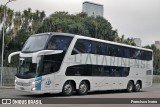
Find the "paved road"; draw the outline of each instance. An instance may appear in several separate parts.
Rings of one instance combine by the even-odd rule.
[[[67,97],[64,97],[59,94],[47,94],[39,95],[23,92],[17,91],[13,89],[0,89],[0,98],[160,98],[160,84],[153,84],[153,86],[151,87],[142,89],[141,92],[126,93],[125,91],[113,91],[97,92],[92,92],[88,93],[88,95],[83,96],[79,96],[75,94],[71,96]],[[116,107],[114,106],[123,107],[133,107],[137,106],[146,107],[150,107],[152,106],[150,104],[146,105],[147,104],[135,105],[130,105],[124,104],[126,105],[120,104],[116,105],[112,104],[110,106]],[[56,107],[80,107],[85,105],[83,104],[81,105],[77,104],[55,104]],[[93,104],[91,105],[89,104],[84,106],[91,107],[105,107],[107,106],[103,104],[97,105],[98,104]],[[159,107],[160,105],[155,104],[151,107]],[[48,104],[49,105],[44,105],[47,107],[53,107],[53,106]],[[38,106],[36,107],[40,107],[42,106]],[[110,105],[108,104],[107,104],[108,106]],[[28,107],[27,104],[26,107]],[[15,107],[17,107],[16,105]],[[0,106],[1,107],[1,104]]]

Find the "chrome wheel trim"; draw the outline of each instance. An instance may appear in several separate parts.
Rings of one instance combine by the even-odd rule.
[[[70,84],[66,84],[68,85],[65,85],[64,90],[66,94],[70,94],[72,91],[72,86]]]
[[[85,84],[81,84],[79,88],[79,90],[82,92],[80,93],[85,93],[87,90],[87,86]]]
[[[136,87],[136,91],[139,91],[140,89],[140,84],[138,82],[135,87]]]

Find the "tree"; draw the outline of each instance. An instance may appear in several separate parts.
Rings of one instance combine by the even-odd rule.
[[[97,17],[90,17],[85,13],[79,13],[74,15],[67,12],[56,12],[51,15],[47,18],[44,11],[35,10],[37,11],[33,12],[32,12],[31,8],[27,8],[29,9],[22,11],[24,12],[15,12],[7,7],[7,12],[6,16],[7,20],[6,19],[7,29],[8,29],[5,34],[5,46],[4,65],[7,65],[7,59],[8,55],[12,52],[21,50],[22,47],[25,42],[29,36],[36,33],[53,32],[61,32],[77,34],[91,37],[96,38],[112,41],[123,43],[131,45],[135,45],[133,38],[128,38],[126,40],[124,35],[122,35],[121,38],[118,34],[118,30],[114,30],[110,22],[104,18],[99,16]],[[159,50],[153,45],[149,46],[146,46],[146,48],[149,48],[153,50],[154,59],[154,74],[160,74],[160,50]],[[3,7],[1,4],[0,9],[0,24],[2,23],[3,19]],[[13,58],[13,61],[12,66],[15,66],[17,62],[16,58]],[[2,35],[2,31],[0,31],[0,35]],[[1,47],[1,42],[0,45]]]
[[[14,29],[14,33],[13,37],[15,37],[17,33],[21,28],[22,21],[21,18],[22,17],[20,12],[15,12],[14,17],[14,21],[13,19],[14,26],[13,31]]]
[[[143,48],[146,48],[154,50],[153,51],[153,74],[156,75],[160,75],[160,50],[156,48],[157,47],[153,44],[150,46],[148,45]]]
[[[37,10],[35,11],[37,12],[33,13],[32,27],[32,32],[31,30],[32,34],[36,33],[39,28],[42,24],[43,21],[45,17],[46,16],[44,11],[41,12]]]
[[[7,28],[10,32],[11,30],[11,28],[13,20],[14,11],[8,8],[6,8],[6,20],[5,25],[6,23],[5,27],[6,25],[6,30]]]
[[[2,23],[3,19],[3,7],[4,6],[0,5],[0,25]]]
[[[27,30],[29,32],[31,30],[30,27],[32,23],[31,24],[32,20],[32,15],[31,8],[28,8],[28,10],[24,10],[22,14],[22,29]]]

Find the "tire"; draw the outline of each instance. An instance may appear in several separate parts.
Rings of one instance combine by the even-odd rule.
[[[134,90],[135,92],[139,92],[141,88],[141,86],[140,82],[137,82],[134,87]]]
[[[127,85],[127,89],[126,89],[128,93],[129,91],[129,93],[133,92],[134,89],[134,85],[132,81],[129,81]]]
[[[86,95],[88,92],[89,87],[87,83],[88,82],[82,81],[79,86],[78,93],[80,95]]]
[[[65,82],[65,83],[62,90],[62,95],[65,96],[71,96],[73,93],[74,89],[73,85],[71,81],[69,81]]]

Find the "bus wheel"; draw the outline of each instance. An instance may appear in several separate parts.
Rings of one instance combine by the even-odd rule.
[[[84,81],[82,81],[79,86],[78,93],[80,95],[86,95],[88,92],[88,88],[89,90],[88,84]]]
[[[134,90],[135,92],[139,92],[141,88],[141,86],[140,82],[137,82],[135,86],[134,85]]]
[[[65,83],[62,90],[62,95],[67,96],[69,96],[73,94],[74,89],[73,85],[71,81],[69,81],[65,82]]]
[[[127,87],[127,92],[133,92],[134,86],[133,82],[131,81],[129,81]]]

